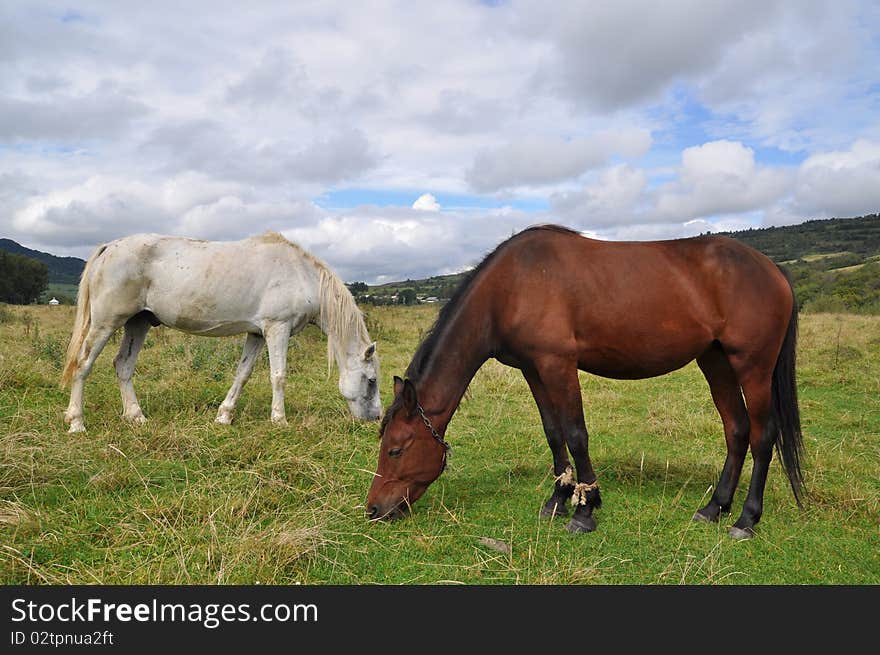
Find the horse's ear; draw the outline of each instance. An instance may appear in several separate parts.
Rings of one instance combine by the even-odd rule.
[[[415,414],[418,403],[416,391],[412,382],[408,378],[404,383],[402,393],[405,408],[408,412],[411,415]]]
[[[399,376],[394,376],[393,381],[394,382],[393,391],[395,397],[400,395],[404,387],[404,382]]]
[[[376,342],[372,342],[365,351],[363,356],[364,360],[369,360],[374,356],[376,349]]]

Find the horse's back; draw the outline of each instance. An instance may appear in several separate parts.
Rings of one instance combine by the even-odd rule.
[[[531,292],[527,302],[532,303],[539,298],[576,305],[588,303],[594,312],[605,306],[618,309],[626,305],[662,305],[683,312],[681,305],[690,304],[694,312],[711,313],[721,311],[732,295],[748,302],[771,295],[783,297],[790,294],[786,278],[771,260],[758,251],[729,237],[712,235],[671,240],[631,242],[605,241],[587,238],[572,231],[532,230],[521,241],[513,243],[499,260],[506,259],[503,277],[515,277],[520,285],[509,285],[512,294],[519,295],[523,288]]]
[[[135,234],[107,244],[89,278],[93,295],[100,301],[102,295],[114,314],[136,313],[145,310],[154,314],[163,324],[194,333],[224,335],[259,330],[262,319],[285,320],[295,313],[309,319],[317,308],[315,289],[316,274],[302,250],[278,236],[265,235],[238,241],[204,241],[182,237],[153,234]]]
[[[571,232],[552,229],[535,229],[522,234],[522,239],[512,239],[494,264],[485,292],[490,297],[496,324],[500,326],[501,340],[533,351],[577,357],[582,369],[610,377],[649,377],[673,370],[696,358],[713,343],[736,333],[738,340],[764,328],[749,326],[759,312],[788,317],[790,310],[790,287],[781,272],[767,257],[747,246],[727,237],[709,236],[666,241],[612,242],[590,239]]]

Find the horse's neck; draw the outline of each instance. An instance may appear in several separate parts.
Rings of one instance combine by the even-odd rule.
[[[474,329],[475,323],[469,320],[467,309],[463,308],[458,314],[447,323],[437,342],[425,369],[419,376],[416,388],[419,401],[426,413],[437,418],[434,422],[437,429],[443,432],[454,414],[469,384],[478,370],[491,355],[491,336],[488,329]]]

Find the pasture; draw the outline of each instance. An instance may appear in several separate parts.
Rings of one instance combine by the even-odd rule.
[[[741,509],[752,461],[748,457],[731,514],[715,526],[690,521],[694,511],[708,500],[725,458],[721,424],[702,376],[694,363],[668,376],[641,381],[614,381],[581,374],[591,449],[604,500],[595,534],[575,535],[537,515],[552,486],[551,460],[535,405],[520,372],[491,361],[477,374],[446,435],[452,446],[448,469],[402,522],[367,523],[364,500],[376,466],[378,423],[355,422],[337,390],[337,371],[327,374],[325,337],[312,325],[290,341],[286,428],[268,422],[271,395],[265,351],[240,401],[232,427],[212,422],[233,377],[244,337],[217,339],[193,337],[161,327],[149,332],[134,381],[148,423],[125,424],[112,362],[119,336],[103,351],[85,387],[85,433],[68,435],[62,417],[69,395],[58,385],[73,318],[73,307],[0,307],[0,584],[373,584],[880,584],[880,317],[822,314],[801,316],[798,377],[806,456],[803,464],[808,495],[804,510],[798,510],[781,467],[774,456],[756,539],[737,542],[726,531]],[[367,326],[379,349],[383,407],[391,400],[391,376],[401,375],[438,309],[434,306],[368,308]]]

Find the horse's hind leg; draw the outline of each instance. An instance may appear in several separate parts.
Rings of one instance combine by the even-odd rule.
[[[132,380],[138,355],[151,325],[149,318],[145,313],[139,313],[131,318],[125,323],[124,332],[114,363],[123,404],[123,418],[133,422],[142,423],[146,421],[136,396]]]
[[[568,515],[567,502],[572,495],[575,482],[568,456],[562,430],[557,413],[550,400],[548,392],[536,372],[529,370],[522,370],[523,374],[531,390],[539,411],[547,440],[553,456],[553,468],[555,479],[554,492],[541,509],[540,515],[545,518],[551,518]]]
[[[731,537],[739,539],[754,537],[754,527],[761,518],[763,507],[763,498],[766,480],[772,456],[776,429],[771,418],[771,370],[751,369],[749,373],[740,377],[751,426],[749,440],[753,461],[752,474],[748,492],[741,515],[729,532]]]
[[[730,512],[734,493],[738,483],[749,441],[749,418],[743,400],[741,389],[735,374],[725,354],[719,346],[715,345],[696,360],[709,384],[713,400],[722,420],[727,449],[727,456],[718,483],[708,504],[695,513],[694,520],[701,521],[717,522],[721,513]]]
[[[245,342],[234,380],[224,400],[219,407],[216,423],[227,425],[231,424],[238,399],[243,388],[252,373],[254,366],[265,343],[265,339],[261,335],[248,333]]]
[[[76,367],[72,378],[69,404],[64,416],[65,422],[70,425],[69,433],[81,432],[85,430],[83,419],[83,393],[84,383],[90,372],[95,361],[111,336],[119,326],[106,323],[92,325],[83,341],[76,363]]]

